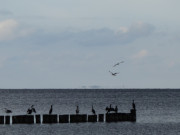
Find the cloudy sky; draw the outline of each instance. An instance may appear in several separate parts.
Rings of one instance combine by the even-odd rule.
[[[87,0],[33,0],[29,1],[23,0],[0,0],[0,88],[180,88],[180,20],[179,14],[180,10],[180,0]],[[126,61],[115,68],[112,66],[119,61]],[[112,76],[109,71],[118,72],[118,76]]]

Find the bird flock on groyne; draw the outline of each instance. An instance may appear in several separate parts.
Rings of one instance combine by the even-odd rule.
[[[117,113],[118,113],[118,108],[116,105],[114,109],[110,103],[110,106],[107,106],[105,109],[107,114],[111,112],[111,111]],[[27,114],[37,113],[36,112],[36,108],[35,110],[34,105],[31,106],[31,107],[27,109]],[[49,110],[49,114],[50,116],[53,112],[53,105],[51,105]],[[3,109],[5,109],[5,113],[9,114],[12,113],[12,110],[10,110],[6,108]],[[136,106],[135,105],[134,100],[132,100],[132,107],[135,111],[136,110]],[[76,111],[75,109],[76,114],[79,114],[80,113],[79,106],[76,106]],[[92,114],[94,114],[95,116],[96,112],[94,108],[92,104],[92,109],[91,110]]]
[[[108,114],[110,111],[115,111],[117,113],[118,110],[117,105],[114,109],[111,105],[111,103],[109,108],[108,105],[105,109]],[[36,113],[36,109],[35,109],[34,105],[31,105],[31,107],[27,109],[27,114],[31,114]],[[3,109],[5,109],[5,113],[8,114],[13,113],[13,111],[9,109],[5,108]],[[49,114],[50,116],[53,112],[53,105],[51,105],[49,110]],[[79,114],[80,113],[79,106],[76,106],[76,111],[75,109],[76,114]],[[92,104],[92,109],[91,110],[92,114],[94,114],[95,116],[96,112],[94,108]]]
[[[76,106],[75,114],[65,114],[61,115],[53,114],[53,105],[51,105],[49,110],[49,114],[36,114],[36,110],[33,104],[29,109],[28,107],[27,114],[25,115],[10,115],[0,116],[0,124],[27,124],[40,123],[38,124],[58,123],[59,120],[59,123],[70,123],[89,122],[115,122],[128,121],[135,122],[136,120],[136,109],[135,104],[133,99],[132,105],[132,109],[130,109],[130,112],[126,113],[119,113],[118,110],[117,105],[114,109],[111,104],[105,108],[106,112],[106,114],[96,114],[96,112],[93,106],[93,104],[91,109],[92,115],[86,114],[80,114],[80,111],[79,106]],[[8,114],[12,113],[12,111],[6,108],[5,107],[5,112]]]

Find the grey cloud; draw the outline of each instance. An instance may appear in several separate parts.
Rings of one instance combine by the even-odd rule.
[[[73,36],[74,40],[74,41],[80,45],[92,45],[90,46],[97,45],[99,46],[104,45],[120,45],[130,43],[137,39],[145,37],[151,34],[152,34],[155,29],[156,28],[152,25],[143,23],[135,23],[129,28],[127,28],[127,32],[117,31],[119,32],[114,31],[110,29],[106,28],[95,30],[91,30],[83,32],[78,33]]]
[[[121,31],[123,30],[117,31],[119,32],[106,28],[99,29],[95,29],[84,31],[76,32],[66,31],[62,32],[54,33],[49,32],[49,33],[42,30],[34,33],[29,36],[22,38],[17,39],[16,42],[23,42],[23,41],[31,45],[37,45],[35,46],[41,45],[45,46],[54,45],[72,45],[91,46],[99,46],[118,45],[122,45],[133,42],[135,40],[140,38],[145,37],[149,35],[153,32],[155,28],[152,25],[140,23],[141,24],[135,24],[133,25],[129,28],[127,28],[127,31]]]
[[[114,31],[106,28],[102,28],[104,29],[92,30],[81,32],[80,32],[74,35],[74,39],[73,39],[78,45],[93,46],[101,46],[108,45],[117,44],[118,42],[118,40],[116,36]]]
[[[34,33],[30,36],[28,36],[23,38],[19,38],[14,42],[25,42],[29,44],[38,45],[48,46],[49,45],[57,45],[55,44],[62,45],[74,45],[91,46],[95,46],[115,44],[117,41],[117,37],[116,39],[114,31],[108,29],[100,29],[98,30],[93,30],[78,32],[70,32],[68,31],[56,33],[48,33],[43,31],[39,31]]]
[[[150,34],[154,31],[155,27],[153,25],[145,23],[143,23],[139,22],[141,23],[136,23],[131,26],[130,29],[130,33],[135,34],[138,36],[146,36]]]
[[[6,10],[0,10],[0,15],[6,16],[8,15],[12,15],[14,14],[10,11]]]
[[[155,29],[155,27],[153,25],[144,23],[136,23],[132,25],[128,28],[125,27],[120,29],[117,33],[118,36],[120,41],[124,43],[127,43],[132,42],[137,39],[145,37],[153,33]]]

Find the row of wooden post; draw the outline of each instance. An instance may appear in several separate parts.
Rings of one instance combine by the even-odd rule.
[[[46,114],[41,116],[42,115],[39,114],[35,115],[24,115],[8,116],[0,116],[0,124],[11,124],[11,118],[12,120],[12,124],[35,124],[33,123],[39,124],[43,123],[44,124],[58,123],[72,123],[89,122],[95,122],[99,121],[100,122],[104,122],[104,114],[99,114],[98,116],[99,116],[97,120],[97,116],[98,115],[89,115],[85,114],[73,115],[59,115],[59,120],[57,114],[50,115]],[[41,120],[42,118],[42,122]]]
[[[127,121],[136,121],[136,114],[135,110],[131,110],[131,113],[112,113],[104,115],[104,114],[93,115],[81,114],[75,115],[77,114],[66,115],[68,114],[62,115],[53,114],[51,115],[45,114],[41,116],[40,114],[34,115],[25,115],[7,116],[0,116],[0,124],[36,124],[43,124],[60,123],[73,123],[90,122],[105,122],[103,121],[110,122]]]

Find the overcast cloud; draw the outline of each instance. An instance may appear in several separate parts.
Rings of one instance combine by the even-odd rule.
[[[12,15],[14,14],[10,11],[6,10],[0,10],[0,16],[7,16]]]
[[[137,39],[142,38],[144,38],[148,36],[154,32],[155,28],[153,25],[147,24],[142,22],[138,22],[133,24],[129,27],[123,27],[121,26],[119,30],[114,30],[107,28],[94,29],[83,31],[77,31],[75,32],[66,30],[66,31],[53,32],[49,32],[42,30],[29,30],[24,28],[20,28],[18,23],[14,20],[6,20],[1,22],[0,23],[0,41],[7,40],[11,40],[15,45],[17,41],[22,43],[22,42],[37,46],[40,45],[44,46],[51,45],[51,46],[56,45],[70,45],[91,46],[104,46],[111,45],[109,46],[116,45],[123,45],[127,43],[130,43]]]
[[[180,22],[179,15],[180,10],[179,7],[180,2],[177,0],[167,1],[169,0],[158,0],[154,1],[150,0],[145,1],[143,0],[134,1],[128,0],[125,1],[121,0],[95,0],[88,1],[80,0],[73,1],[71,0],[56,0],[50,1],[46,0],[30,1],[19,0],[13,1],[11,0],[1,1],[0,10],[0,84],[1,88],[123,88],[180,88],[179,81],[180,56],[179,52],[180,48],[180,30],[179,26]],[[115,68],[111,67],[116,63],[123,60],[126,62]],[[121,72],[118,76],[114,77],[109,73],[109,69],[113,72]]]

